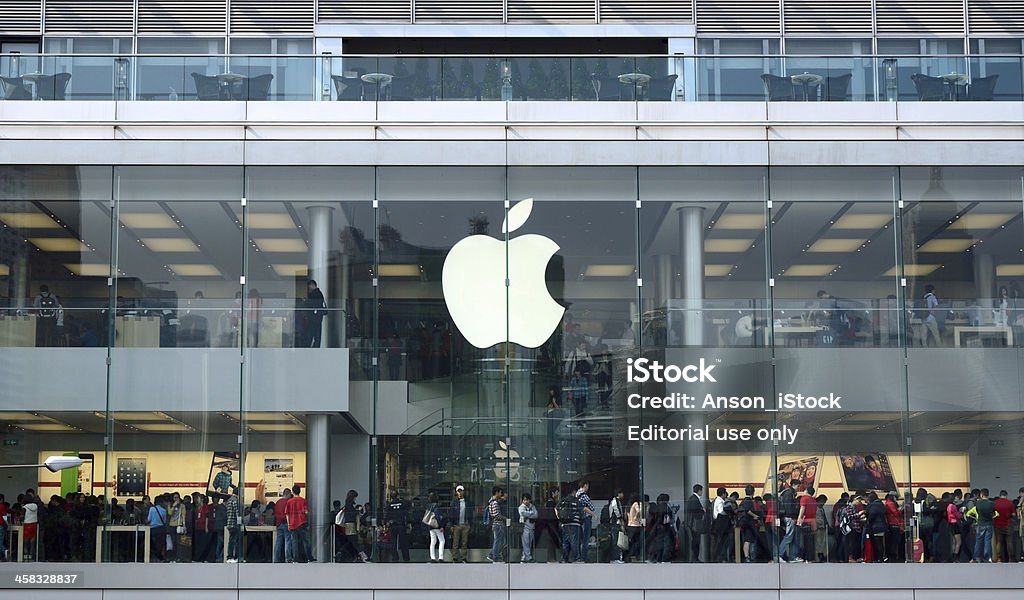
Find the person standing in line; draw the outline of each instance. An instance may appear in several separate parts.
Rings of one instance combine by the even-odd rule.
[[[761,516],[755,508],[754,487],[748,484],[744,487],[745,497],[740,501],[737,513],[737,524],[740,530],[740,536],[742,543],[743,562],[753,562],[757,560],[758,542],[757,532],[761,524]]]
[[[872,562],[887,562],[888,560],[885,550],[885,536],[887,529],[885,506],[875,492],[871,492],[868,497],[868,503],[865,511],[867,523],[867,532],[872,548],[873,554],[873,558]]]
[[[147,516],[150,528],[150,536],[151,552],[153,560],[157,562],[166,562],[166,535],[168,519],[166,507],[164,505],[164,497],[161,495],[155,498],[155,502],[150,508]]]
[[[465,563],[468,558],[468,541],[474,514],[474,505],[466,496],[465,487],[461,484],[456,486],[455,491],[456,497],[451,506],[448,521],[451,527],[452,549],[452,560],[456,563],[460,562]]]
[[[492,488],[492,495],[487,504],[488,517],[492,535],[492,547],[490,552],[487,556],[488,560],[493,563],[505,561],[506,543],[505,544],[506,524],[507,517],[503,509],[504,491],[501,487],[497,486]]]
[[[684,549],[686,561],[692,563],[700,562],[701,538],[706,529],[706,510],[703,497],[703,485],[695,484],[692,488],[691,494],[684,503],[684,528],[686,545]]]
[[[838,527],[844,536],[847,560],[848,563],[863,562],[862,556],[863,536],[866,516],[863,510],[863,497],[856,496],[840,510]]]
[[[610,500],[608,509],[610,530],[610,562],[613,564],[623,564],[624,550],[618,546],[618,539],[620,532],[624,535],[626,510],[623,505],[625,498],[625,494],[623,490],[617,489],[613,498]]]
[[[559,499],[559,490],[555,487],[551,487],[548,492],[548,496],[543,508],[543,517],[540,521],[539,532],[536,533],[536,541],[539,546],[546,532],[551,542],[551,546],[548,556],[548,562],[554,562],[561,551],[562,543],[558,519],[557,520],[556,509]]]
[[[273,551],[273,562],[277,563],[292,562],[294,558],[294,552],[286,518],[285,511],[288,502],[291,497],[291,489],[284,488],[279,499],[274,505],[274,520],[277,530],[277,537]]]
[[[521,562],[526,563],[534,563],[533,550],[535,539],[535,526],[538,515],[538,511],[536,507],[532,502],[532,498],[530,494],[524,493],[518,510],[521,524],[523,529],[521,537],[522,549],[522,557]]]
[[[403,562],[410,562],[408,535],[409,516],[410,508],[408,503],[402,499],[400,493],[396,490],[392,492],[390,502],[385,513],[385,517],[394,551],[394,557],[397,561],[400,555]]]
[[[306,312],[304,322],[304,338],[302,347],[320,348],[322,340],[322,323],[326,313],[326,300],[315,280],[309,279],[307,283],[307,296],[304,307]]]
[[[992,543],[994,519],[998,516],[994,503],[989,497],[989,492],[988,488],[981,488],[980,496],[973,507],[965,515],[976,520],[976,533],[973,557],[970,563],[983,562],[992,562]]]
[[[297,556],[301,549],[302,555],[301,560],[296,556],[296,562],[314,562],[309,534],[308,520],[309,508],[306,499],[301,496],[301,486],[296,484],[291,487],[292,495],[285,509],[285,515],[288,524],[289,534]]]
[[[580,557],[583,562],[589,562],[588,558],[589,542],[592,530],[592,521],[596,514],[594,505],[589,495],[589,490],[590,486],[589,482],[584,480],[580,483],[579,488],[576,492],[582,515],[582,525],[580,545]]]
[[[582,527],[582,514],[578,497],[570,492],[562,496],[555,509],[556,516],[561,526],[562,552],[560,563],[569,563],[582,562],[580,558],[580,531]]]
[[[802,558],[808,562],[816,561],[815,550],[815,532],[817,521],[817,501],[814,497],[814,489],[811,485],[804,489],[804,493],[799,499],[799,510],[797,519],[798,535],[801,536],[800,545]]]
[[[1015,506],[1016,526],[1013,530],[1017,532],[1017,556],[1019,560],[1024,561],[1024,486],[1018,489],[1018,497],[1014,502]]]
[[[239,559],[239,550],[241,531],[239,524],[239,506],[237,494],[237,487],[233,485],[229,487],[229,495],[225,502],[226,523],[225,534],[228,538],[227,549],[227,557],[226,562],[231,563],[237,563]]]
[[[629,541],[629,546],[623,558],[626,563],[631,562],[633,558],[639,558],[642,563],[643,558],[640,549],[643,537],[643,508],[639,498],[635,493],[630,498],[626,522],[626,531]]]
[[[993,521],[994,535],[993,540],[994,562],[1016,562],[1016,554],[1010,528],[1011,519],[1016,513],[1016,509],[1012,501],[1008,500],[1008,494],[1007,490],[1001,490],[999,496],[994,502],[994,508],[997,514]]]
[[[779,546],[778,554],[780,562],[804,562],[800,557],[801,539],[797,525],[797,519],[799,511],[798,501],[796,497],[796,490],[801,482],[794,478],[787,487],[780,492],[778,502],[778,512],[782,520],[782,526],[784,534]]]
[[[424,524],[428,526],[429,546],[430,563],[444,563],[445,538],[444,533],[444,521],[440,509],[436,492],[430,492],[428,496],[428,505],[424,517]],[[427,522],[429,516],[433,519]]]

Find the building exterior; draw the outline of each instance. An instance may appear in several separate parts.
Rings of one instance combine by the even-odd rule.
[[[1016,566],[923,564],[971,560],[979,526],[949,527],[946,493],[984,488],[1016,498],[1022,484],[1024,286],[1024,21],[1013,2],[544,1],[122,1],[6,0],[0,11],[0,465],[34,465],[53,455],[77,454],[83,466],[55,473],[26,466],[4,470],[11,566],[0,570],[0,594],[38,593],[64,598],[120,596],[254,598],[294,588],[304,595],[398,598],[424,595],[757,598],[943,598],[979,590],[990,598],[1017,598],[1022,588]],[[435,500],[442,523],[459,515],[458,485],[470,501],[467,560],[484,564],[495,549],[517,563],[524,557],[517,503],[528,493],[539,507],[536,561],[558,561],[561,532],[553,507],[585,482],[595,507],[585,560],[611,563],[621,528],[629,548],[624,565],[433,565],[426,514]],[[838,533],[832,509],[845,495],[895,497],[871,565],[839,564],[864,555],[859,535]],[[283,564],[286,529],[267,507],[295,484],[308,501],[312,567]],[[786,564],[788,488],[822,497],[828,532],[794,531],[811,566]],[[743,498],[753,486],[759,520],[714,518],[718,487]],[[1016,506],[994,550],[1015,561],[1024,549]],[[619,489],[637,527],[624,528],[599,516]],[[208,506],[153,512],[146,503],[176,493]],[[507,493],[501,520],[481,522],[494,486]],[[350,489],[356,492],[349,529],[333,520]],[[696,518],[692,488],[699,483],[705,518]],[[26,506],[43,503],[35,529]],[[349,565],[362,550],[376,564]],[[450,528],[443,560],[453,559]]]

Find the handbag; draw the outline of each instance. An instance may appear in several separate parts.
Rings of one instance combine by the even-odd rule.
[[[436,529],[439,527],[437,519],[434,510],[428,510],[424,515],[422,519],[422,523],[432,529]]]
[[[178,525],[176,528],[176,532],[178,535],[182,535],[186,533],[186,527],[183,525]]]
[[[629,537],[623,531],[619,531],[617,536],[617,540],[616,544],[619,549],[625,551],[629,549]]]

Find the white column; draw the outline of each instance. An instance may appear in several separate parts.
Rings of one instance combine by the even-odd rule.
[[[306,497],[309,507],[310,538],[314,555],[319,562],[332,562],[331,550],[333,523],[329,523],[331,500],[330,467],[330,414],[307,414]]]
[[[309,239],[308,278],[316,281],[328,304],[331,302],[331,293],[328,268],[332,242],[332,220],[334,207],[328,206],[311,206],[307,208],[309,216]],[[329,343],[328,328],[332,319],[330,313],[322,320],[322,344],[325,348]]]

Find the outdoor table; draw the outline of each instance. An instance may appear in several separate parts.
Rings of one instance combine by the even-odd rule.
[[[803,99],[806,101],[810,99],[810,88],[818,85],[824,80],[823,76],[812,73],[804,72],[804,73],[793,75],[789,78],[794,85],[800,86],[803,92]]]

